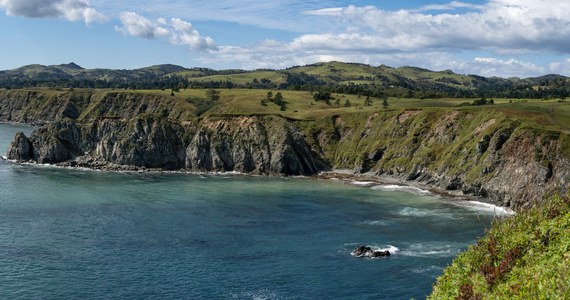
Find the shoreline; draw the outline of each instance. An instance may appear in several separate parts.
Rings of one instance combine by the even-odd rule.
[[[496,205],[491,203],[485,202],[485,198],[470,195],[466,195],[461,192],[452,192],[444,190],[438,188],[413,181],[409,181],[399,178],[392,177],[384,175],[378,175],[367,173],[362,174],[354,173],[354,171],[346,169],[335,170],[322,172],[313,177],[319,179],[330,180],[334,180],[355,186],[373,188],[380,190],[405,192],[415,194],[432,195],[455,205],[472,208],[481,211],[493,211],[495,215],[508,216],[516,214],[516,212],[510,208]]]
[[[101,163],[101,165],[93,165],[89,166],[85,165],[59,164],[41,164],[33,162],[21,162],[7,159],[5,156],[1,156],[0,160],[13,164],[19,165],[72,170],[98,172],[105,172],[129,174],[168,174],[191,175],[232,176],[270,177],[281,178],[303,178],[321,180],[336,181],[354,186],[387,191],[398,191],[406,193],[430,195],[460,206],[473,208],[477,210],[499,212],[500,215],[512,215],[516,213],[513,210],[507,207],[498,206],[484,201],[485,198],[474,196],[464,194],[460,192],[453,192],[442,190],[436,187],[385,175],[378,175],[370,173],[359,174],[350,169],[342,169],[323,171],[317,174],[307,176],[303,175],[266,174],[244,173],[236,171],[222,172],[194,171],[190,171],[182,169],[178,170],[167,170],[159,168],[150,168],[133,166],[117,165],[106,163]]]

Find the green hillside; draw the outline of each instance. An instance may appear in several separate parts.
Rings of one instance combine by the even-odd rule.
[[[566,196],[552,198],[543,205],[520,213],[515,216],[502,221],[497,221],[482,239],[459,256],[437,281],[430,299],[570,299],[570,199]]]
[[[524,79],[514,78],[507,79],[494,77],[489,78],[466,74],[458,74],[449,70],[435,71],[409,66],[394,68],[385,65],[373,66],[363,64],[336,62],[329,62],[289,68],[284,70],[216,70],[205,68],[186,68],[174,65],[159,65],[131,70],[93,69],[85,69],[74,63],[51,66],[31,65],[11,70],[0,71],[0,88],[28,88],[32,87],[87,88],[157,89],[204,88],[237,88],[324,91],[335,93],[381,97],[385,96],[404,98],[443,98],[502,97],[543,99],[564,98],[570,96],[570,78],[558,75],[549,75]]]

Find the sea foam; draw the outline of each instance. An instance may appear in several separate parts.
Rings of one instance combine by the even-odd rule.
[[[432,192],[411,186],[399,185],[377,185],[371,187],[372,189],[386,191],[399,191],[406,192],[418,195],[428,195]]]
[[[478,201],[457,201],[456,204],[469,209],[480,211],[488,212],[492,213],[496,215],[514,215],[515,213],[514,211],[506,207],[497,206],[492,204],[480,202]]]

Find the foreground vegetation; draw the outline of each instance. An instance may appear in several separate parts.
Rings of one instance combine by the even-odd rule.
[[[437,281],[430,299],[570,299],[570,201],[568,196],[556,196],[533,208],[519,213],[515,216],[495,223],[485,236],[467,251],[459,255],[452,264]]]

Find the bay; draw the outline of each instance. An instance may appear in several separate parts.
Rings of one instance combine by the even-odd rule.
[[[0,161],[0,290],[5,299],[368,299],[393,299],[426,298],[436,278],[457,254],[482,235],[494,217],[494,213],[470,208],[421,192],[414,193],[378,188],[359,187],[338,182],[305,178],[275,178],[232,175],[122,173],[56,168],[47,166],[21,165]],[[361,243],[394,252],[390,257],[375,259],[351,257],[351,250]],[[30,127],[1,124],[0,129],[0,149],[4,154],[16,130],[31,131]]]

